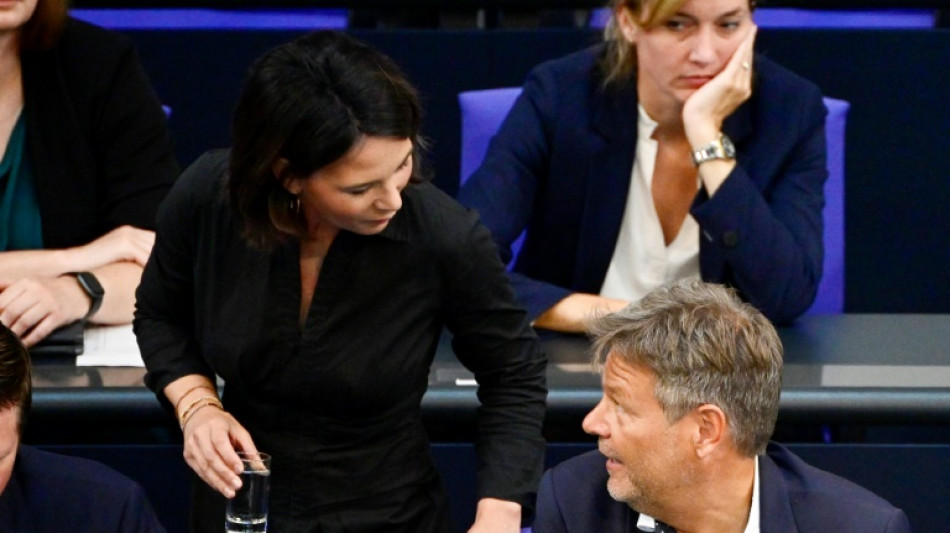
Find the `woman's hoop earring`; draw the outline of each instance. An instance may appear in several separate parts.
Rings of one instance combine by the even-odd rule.
[[[300,198],[296,195],[292,195],[288,206],[290,214],[296,217],[299,217],[301,208]]]

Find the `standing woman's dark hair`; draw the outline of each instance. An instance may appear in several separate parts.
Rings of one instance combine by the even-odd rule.
[[[245,237],[255,245],[266,246],[276,243],[285,235],[300,236],[305,228],[296,198],[283,187],[283,181],[306,176],[340,159],[364,136],[407,138],[413,141],[414,181],[420,180],[419,152],[423,147],[419,134],[421,111],[416,93],[395,63],[378,51],[342,33],[328,31],[311,33],[267,52],[252,65],[235,109],[228,189],[233,206],[242,219]],[[281,176],[275,175],[275,163],[282,158],[290,162]]]
[[[31,360],[28,352],[16,335],[0,322],[0,410],[16,407],[20,407],[19,424],[20,432],[29,413],[31,406]]]
[[[61,34],[67,18],[67,0],[38,0],[35,10],[31,18],[21,27],[20,45],[21,51],[49,49],[56,43]]]

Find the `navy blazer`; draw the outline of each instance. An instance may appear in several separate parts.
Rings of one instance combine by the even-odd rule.
[[[760,485],[760,528],[762,533],[808,533],[824,531],[839,533],[909,533],[911,529],[906,515],[899,509],[867,490],[847,480],[809,465],[780,445],[770,442],[766,455],[760,456],[759,465]],[[606,487],[608,476],[605,457],[595,450],[570,459],[547,471],[540,484],[533,533],[635,533],[639,513],[628,506],[611,498]]]
[[[59,533],[67,531],[75,533],[163,533],[165,530],[156,517],[142,487],[132,480],[101,464],[85,459],[60,455],[39,450],[22,444],[18,450],[11,479],[0,495],[0,531],[23,533]]]
[[[538,66],[529,75],[523,91],[491,143],[483,163],[460,190],[459,201],[478,210],[493,233],[505,263],[511,259],[511,244],[527,228],[526,240],[513,267],[512,280],[516,293],[532,320],[572,292],[599,293],[613,254],[625,207],[635,153],[637,127],[636,84],[635,79],[604,89],[598,63],[603,44]],[[821,278],[823,185],[827,177],[824,127],[825,111],[818,87],[763,57],[756,56],[753,96],[726,119],[722,129],[737,145],[737,166],[712,199],[701,189],[690,211],[701,227],[700,266],[703,280],[736,286],[742,296],[775,322],[790,322],[812,304]]]

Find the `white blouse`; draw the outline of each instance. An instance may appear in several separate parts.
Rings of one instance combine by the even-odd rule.
[[[652,137],[657,124],[646,112],[642,106],[638,106],[638,136],[629,192],[618,238],[610,265],[600,292],[605,297],[637,301],[652,290],[677,279],[700,276],[699,263],[699,225],[691,214],[687,215],[675,239],[667,247],[651,192],[651,188],[657,151],[657,141]],[[702,182],[697,176],[697,190]]]

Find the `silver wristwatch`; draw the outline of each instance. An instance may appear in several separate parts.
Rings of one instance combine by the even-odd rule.
[[[732,141],[724,134],[720,134],[720,137],[698,150],[692,152],[692,157],[693,161],[697,166],[707,161],[718,159],[735,159],[736,152]]]

